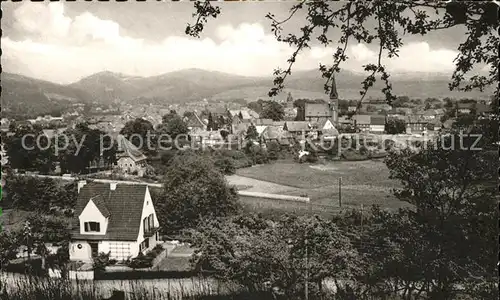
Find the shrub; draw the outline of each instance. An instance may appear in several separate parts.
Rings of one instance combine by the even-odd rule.
[[[220,171],[221,172],[226,175],[230,175],[234,174],[236,169],[234,163],[233,159],[228,157],[217,157],[214,163],[215,165]]]
[[[93,267],[95,272],[104,272],[106,266],[110,265],[110,258],[109,260],[110,253],[100,253],[94,260]]]
[[[134,269],[149,268],[153,266],[153,263],[154,259],[165,249],[160,245],[156,245],[152,250],[148,251],[145,256],[141,251],[138,256],[127,262],[127,266],[128,266]]]
[[[270,160],[277,160],[279,157],[280,150],[280,146],[277,141],[272,141],[267,144],[267,150],[268,156]]]

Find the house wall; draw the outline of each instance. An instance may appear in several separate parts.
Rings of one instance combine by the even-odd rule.
[[[91,241],[98,243],[98,253],[110,253],[110,259],[115,259],[119,261],[126,260],[129,258],[134,257],[138,255],[139,248],[139,244],[135,241]],[[89,241],[72,241],[69,246],[70,260],[77,261],[92,262],[92,254],[90,245]]]
[[[69,247],[69,252],[70,260],[73,261],[77,261],[90,262],[92,261],[92,257],[91,248],[89,243],[85,241],[71,241]]]
[[[383,125],[370,125],[370,131],[375,132],[384,132],[385,128],[385,126]]]
[[[159,227],[159,223],[153,203],[149,190],[149,188],[146,188],[146,192],[144,201],[143,206],[140,225],[138,238],[137,240],[137,244],[133,250],[137,250],[137,255],[139,251],[139,245],[145,240],[144,233],[143,220],[151,214],[153,214],[154,227]],[[153,236],[148,238],[149,240],[149,247],[143,250],[143,254],[150,249],[154,248],[158,242],[154,234]]]
[[[101,213],[97,207],[91,199],[87,205],[82,212],[79,217],[80,225],[80,234],[97,235],[104,235],[107,229],[108,221]],[[100,222],[100,232],[85,232],[85,228],[84,223],[87,222]]]
[[[103,252],[104,253],[110,253],[110,259],[115,259],[119,261],[126,260],[137,255],[136,252],[134,256],[134,250],[138,243],[134,241],[100,241],[98,247],[99,253]]]
[[[118,167],[123,171],[127,173],[130,173],[137,172],[139,177],[144,175],[144,167],[142,163],[137,163],[132,159],[129,157],[120,157],[117,162]]]
[[[324,130],[333,129],[334,129],[334,126],[330,120],[327,120],[327,121],[323,127],[322,129]]]

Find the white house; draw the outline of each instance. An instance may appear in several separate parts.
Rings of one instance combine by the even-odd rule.
[[[69,247],[70,260],[75,261],[91,262],[94,257],[101,253],[110,253],[110,258],[120,261],[135,257],[141,252],[145,253],[157,245],[159,240],[158,228],[159,224],[151,196],[147,185],[131,185],[111,183],[87,183],[81,180],[78,184],[78,196],[75,213],[78,218],[71,233],[71,239]]]
[[[147,166],[147,157],[143,153],[121,134],[117,136],[118,151],[117,152],[117,165],[123,172],[128,173],[137,173],[138,176],[143,176]],[[143,146],[147,146],[147,142],[143,140]]]

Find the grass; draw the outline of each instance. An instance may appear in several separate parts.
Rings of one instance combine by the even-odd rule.
[[[248,178],[248,185],[252,185],[252,191],[259,192],[269,192],[269,183],[286,187],[281,193],[296,196],[308,196],[318,211],[326,210],[327,215],[344,207],[349,208],[365,206],[379,205],[384,208],[395,209],[409,205],[394,198],[391,189],[398,187],[398,183],[389,178],[389,171],[382,160],[369,160],[371,161],[353,162],[338,161],[314,164],[299,164],[295,162],[279,161],[271,164],[261,165],[236,170],[236,174],[240,176],[238,184],[245,185],[244,178]],[[240,197],[245,207],[257,211],[264,209],[281,210],[293,212],[304,210],[304,204],[249,197]],[[341,205],[339,203],[339,180],[342,176]]]
[[[70,300],[74,299],[89,300],[96,300],[109,299],[114,290],[124,291],[126,299],[133,300],[178,300],[183,299],[198,300],[219,299],[223,300],[264,299],[274,299],[270,293],[262,292],[249,292],[234,283],[224,283],[215,280],[195,277],[191,278],[170,280],[141,280],[135,281],[131,280],[117,281],[72,281],[64,279],[52,279],[37,277],[19,276],[13,277],[3,273],[0,279],[0,299],[17,300],[35,299],[40,300]]]

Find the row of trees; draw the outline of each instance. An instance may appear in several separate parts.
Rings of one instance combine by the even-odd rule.
[[[63,132],[67,139],[63,138],[50,138],[43,134],[42,128],[36,125],[23,125],[12,127],[12,135],[3,134],[2,139],[5,144],[5,148],[9,161],[9,166],[14,169],[37,171],[44,173],[49,173],[55,170],[56,162],[59,162],[62,173],[82,173],[87,171],[89,166],[93,163],[103,160],[104,164],[109,165],[116,163],[116,145],[103,131],[95,129],[90,129],[86,123],[82,123],[77,125],[74,129],[68,129]],[[105,137],[102,140],[101,146],[101,137]],[[113,143],[114,147],[110,147]]]

